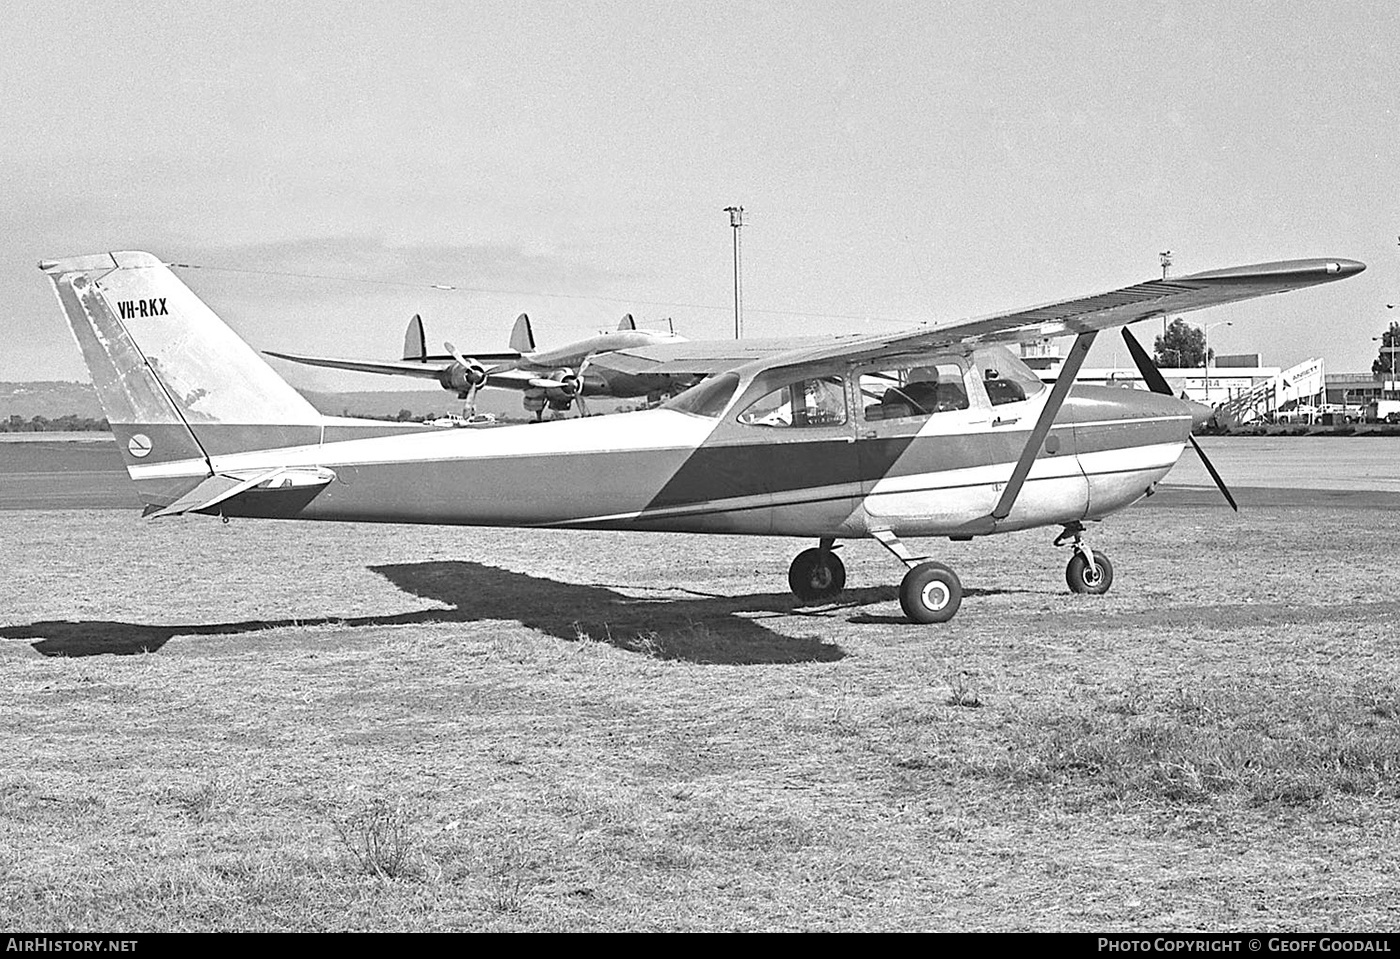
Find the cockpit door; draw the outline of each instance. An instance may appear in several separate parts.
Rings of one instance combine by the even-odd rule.
[[[995,501],[988,465],[991,407],[966,358],[954,353],[884,361],[852,370],[856,401],[856,443],[866,513],[872,526],[887,525],[912,535],[945,532],[975,517],[989,513]]]
[[[847,381],[845,370],[774,369],[757,378],[737,405],[724,434],[743,449],[730,449],[735,462],[742,462],[754,490],[762,489],[771,522],[767,531],[794,535],[841,534],[851,531],[848,522],[861,491]]]

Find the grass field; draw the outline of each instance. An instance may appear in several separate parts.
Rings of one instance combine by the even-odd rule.
[[[845,604],[797,610],[784,588],[787,562],[802,544],[787,540],[140,519],[131,511],[0,512],[8,590],[0,618],[0,665],[7,682],[0,738],[0,910],[9,928],[128,930],[290,929],[459,930],[1391,930],[1400,882],[1400,656],[1394,555],[1400,512],[1344,509],[1132,509],[1092,532],[1118,574],[1108,597],[1071,596],[1049,531],[927,546],[958,570],[970,592],[953,624],[918,628],[902,622],[895,591],[900,568],[875,544],[845,546],[851,588]]]

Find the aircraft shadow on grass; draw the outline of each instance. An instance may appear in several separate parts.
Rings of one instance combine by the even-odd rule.
[[[269,620],[195,624],[147,624],[112,621],[47,621],[0,627],[0,639],[34,639],[32,647],[45,656],[82,656],[154,652],[175,636],[233,636],[279,628],[333,625],[347,628],[509,620],[569,642],[590,639],[659,659],[734,665],[836,661],[847,655],[841,647],[815,636],[785,636],[766,627],[760,620],[780,616],[804,616],[819,620],[846,616],[852,608],[896,600],[894,587],[869,587],[844,591],[838,603],[800,609],[789,592],[728,596],[678,590],[658,591],[656,598],[626,595],[610,585],[565,583],[469,561],[441,561],[368,567],[404,592],[452,607],[378,616]],[[853,622],[904,622],[900,619],[858,615],[847,619]]]

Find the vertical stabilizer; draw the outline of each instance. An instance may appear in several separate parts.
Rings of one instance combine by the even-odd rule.
[[[320,443],[322,417],[235,334],[156,257],[144,252],[116,252],[44,261],[39,264],[49,278],[90,371],[101,402],[130,473],[147,502],[163,504],[212,472],[210,460],[223,454]]]
[[[629,313],[624,315],[617,328],[618,331],[632,331],[636,330],[636,325],[632,314]]]
[[[403,355],[403,360],[424,362],[428,355],[423,324],[419,314],[414,314],[408,324],[405,335]]]
[[[536,347],[528,314],[522,313],[517,317],[509,342],[510,349],[522,354],[534,352]]]

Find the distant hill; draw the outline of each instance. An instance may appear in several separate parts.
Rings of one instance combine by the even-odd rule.
[[[403,410],[408,410],[413,420],[462,410],[463,403],[453,394],[440,389],[393,391],[322,392],[301,391],[315,408],[328,415],[386,418],[395,417]],[[102,419],[103,414],[92,384],[57,381],[0,383],[0,421],[15,415],[26,421],[38,416],[53,420],[72,414],[82,418]],[[523,409],[519,393],[503,390],[482,390],[477,397],[477,411],[494,413],[503,418],[523,420],[531,416]],[[598,400],[590,403],[590,412],[612,412],[619,401]]]
[[[40,381],[23,383],[0,383],[0,420],[16,415],[25,420],[40,416],[51,420],[71,414],[84,418],[102,419],[103,414],[92,384],[60,381]]]

